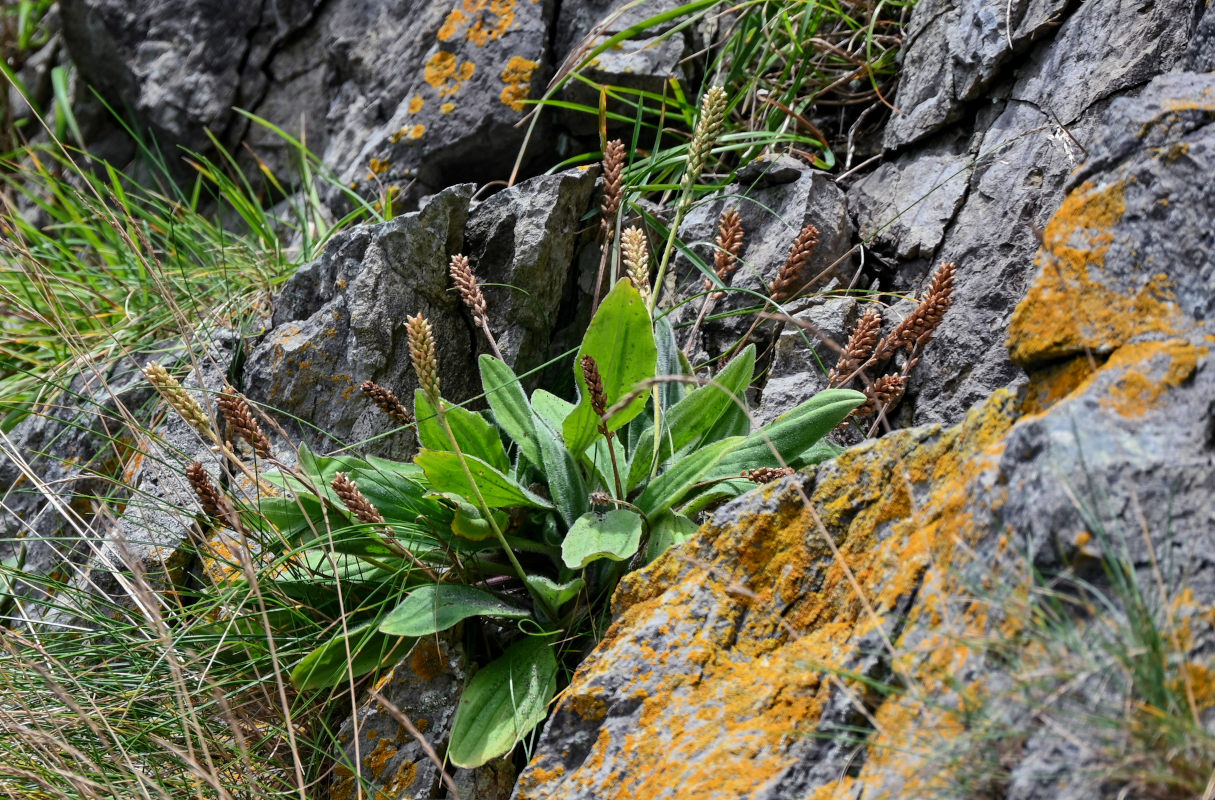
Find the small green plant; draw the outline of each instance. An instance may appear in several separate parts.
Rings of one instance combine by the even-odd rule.
[[[454,765],[471,768],[508,752],[545,717],[560,680],[563,654],[580,651],[620,577],[631,567],[646,563],[696,530],[697,513],[766,480],[836,452],[820,440],[865,398],[852,390],[826,390],[762,429],[752,431],[744,397],[756,364],[753,347],[744,350],[709,382],[696,386],[666,321],[653,322],[640,290],[625,278],[615,284],[596,312],[574,360],[579,399],[572,403],[539,388],[528,398],[511,368],[497,357],[481,355],[480,368],[488,414],[443,401],[429,324],[417,316],[407,323],[412,358],[419,380],[413,411],[420,450],[411,464],[348,456],[321,457],[301,447],[299,467],[261,476],[286,491],[232,515],[217,500],[212,489],[198,492],[209,512],[257,532],[283,557],[262,584],[316,603],[328,591],[352,612],[347,623],[294,667],[292,679],[299,688],[331,687],[398,657],[412,642],[476,617],[496,644],[461,696],[447,755]],[[407,414],[389,393],[373,388],[367,394],[400,421]],[[476,311],[476,293],[464,290],[465,301]]]

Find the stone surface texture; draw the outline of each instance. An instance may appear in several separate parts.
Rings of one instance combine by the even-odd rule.
[[[562,697],[514,798],[872,798],[994,796],[1027,800],[1149,795],[1157,790],[1118,770],[1136,753],[1156,753],[1135,738],[1141,686],[1115,678],[1119,656],[1151,633],[1131,622],[1136,609],[1147,609],[1157,630],[1175,631],[1165,658],[1192,693],[1184,708],[1215,734],[1215,692],[1208,661],[1215,650],[1215,509],[1209,498],[1215,479],[1215,330],[1211,318],[1215,246],[1209,235],[1212,126],[1210,75],[1178,72],[1105,104],[1084,126],[1091,161],[1069,179],[1055,166],[1070,190],[1047,221],[1031,276],[998,344],[1027,375],[1019,386],[996,391],[952,426],[931,424],[900,430],[720,509],[696,539],[625,579],[614,600],[615,622]],[[1078,600],[1056,608],[1058,625],[1040,612],[1062,593]],[[1056,677],[1039,684],[1026,675]]]
[[[178,146],[209,153],[208,129],[231,151],[246,160],[240,144],[246,141],[263,164],[284,180],[295,174],[296,147],[235,109],[246,111],[302,139],[339,180],[371,199],[394,195],[396,205],[410,208],[427,195],[461,181],[507,180],[527,129],[519,124],[564,58],[616,4],[598,0],[558,3],[548,0],[390,0],[386,2],[298,0],[272,3],[227,3],[216,0],[68,0],[62,4],[65,39],[75,63],[114,108],[127,109],[157,136],[163,152]],[[689,40],[675,35],[657,48],[605,52],[601,78],[626,77],[637,86],[660,91],[669,73],[681,74]],[[536,164],[547,169],[554,161],[547,114],[532,135],[528,152]],[[116,126],[99,112],[94,120],[98,141]],[[562,116],[563,124],[586,125],[587,115]],[[330,192],[335,209],[343,206],[336,192]]]

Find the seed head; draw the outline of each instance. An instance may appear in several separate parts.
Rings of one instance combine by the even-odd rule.
[[[346,474],[338,472],[331,482],[331,487],[351,513],[361,522],[369,524],[384,524],[386,520],[361,492],[355,483],[348,478]]]
[[[850,378],[857,369],[868,360],[876,345],[881,323],[880,313],[869,309],[862,317],[854,329],[834,369],[830,371],[828,378],[828,387],[837,388]]]
[[[744,234],[741,217],[735,208],[722,213],[719,223],[719,231],[716,241],[717,248],[714,255],[715,274],[724,283],[737,268],[737,261],[742,249]],[[704,282],[706,290],[712,289],[713,283],[706,278]],[[725,293],[717,292],[712,296],[717,300]]]
[[[721,87],[711,87],[705,94],[702,100],[699,118],[696,125],[690,145],[686,169],[682,183],[685,190],[691,187],[700,177],[723,126],[727,100],[726,91]]]
[[[480,327],[487,324],[487,304],[478,284],[477,280],[470,267],[468,259],[462,255],[452,255],[449,271],[463,301],[470,310],[475,324]]]
[[[592,407],[597,417],[601,419],[606,414],[608,400],[599,369],[594,358],[589,355],[582,355],[580,363],[591,399]],[[600,426],[602,430],[605,426],[601,421]]]
[[[649,260],[646,237],[643,231],[635,226],[631,226],[622,233],[621,248],[627,276],[641,295],[644,302],[648,307],[650,295],[649,272]]]
[[[603,167],[604,188],[601,209],[601,225],[606,235],[610,235],[613,225],[613,221],[622,199],[623,172],[626,153],[624,143],[620,140],[612,140],[607,143],[604,150]]]
[[[218,395],[217,404],[229,428],[252,446],[257,455],[263,458],[269,458],[271,454],[270,443],[253,414],[248,402],[229,385],[225,384],[222,394]]]
[[[421,387],[429,400],[433,403],[437,403],[440,396],[440,385],[437,360],[431,325],[421,314],[407,318],[406,328],[411,359]]]
[[[956,265],[951,261],[940,267],[919,304],[879,345],[877,357],[887,358],[902,348],[910,354],[919,350],[931,340],[952,302]]]
[[[807,225],[799,233],[794,241],[785,264],[781,268],[771,287],[770,297],[777,302],[793,298],[805,288],[805,280],[800,276],[819,242],[819,231],[815,225]]]
[[[210,519],[217,521],[224,521],[230,510],[226,500],[211,480],[200,462],[195,461],[186,468],[186,476],[198,499],[200,506]]]
[[[773,482],[785,476],[793,474],[796,471],[790,467],[784,467],[780,468],[760,468],[745,470],[741,473],[741,476],[759,484],[765,484]]]
[[[893,374],[880,377],[863,390],[867,400],[852,412],[852,416],[864,417],[872,415],[893,405],[901,399],[905,388],[906,376]]]
[[[386,388],[369,380],[360,385],[361,391],[392,419],[402,425],[410,423],[412,418],[408,411],[394,393]]]
[[[155,362],[150,362],[143,368],[143,372],[155,389],[176,412],[189,424],[208,438],[215,438],[209,419],[199,404],[163,366]]]

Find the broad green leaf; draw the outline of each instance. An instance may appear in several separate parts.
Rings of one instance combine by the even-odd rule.
[[[865,396],[857,391],[842,389],[829,389],[819,393],[807,401],[747,437],[744,443],[722,460],[710,474],[714,477],[736,476],[741,470],[762,467],[776,467],[796,460],[808,451],[847,416],[849,412],[864,402]]]
[[[683,543],[693,536],[698,530],[697,524],[684,515],[666,512],[653,521],[646,550],[647,563],[651,562],[671,547]]]
[[[585,587],[585,581],[580,577],[576,577],[571,581],[563,584],[559,584],[547,577],[540,575],[527,575],[524,580],[525,583],[532,592],[542,597],[552,609],[557,609],[565,603],[575,598]]]
[[[413,460],[423,469],[430,484],[438,491],[456,493],[476,503],[478,492],[486,505],[491,508],[521,506],[542,509],[552,509],[552,504],[518,485],[513,479],[481,460],[469,455],[461,456],[468,470],[467,475],[461,463],[461,457],[458,453],[423,450]],[[468,474],[471,474],[474,484],[469,483]]]
[[[564,524],[568,527],[588,508],[588,494],[582,475],[572,455],[565,447],[559,433],[560,427],[554,428],[546,417],[536,413],[533,420],[542,461],[542,467],[547,480],[550,493]]]
[[[493,528],[477,506],[455,493],[448,492],[440,494],[452,507],[451,532],[457,536],[472,541],[483,541],[494,537]],[[502,512],[493,512],[501,531],[508,519],[507,515]]]
[[[669,409],[663,419],[664,436],[661,444],[659,460],[666,461],[672,453],[678,452],[691,443],[704,439],[725,413],[732,409],[739,410],[745,420],[746,390],[753,377],[755,358],[755,346],[749,346],[724,367],[711,383],[698,387]],[[649,473],[654,455],[653,428],[642,436],[629,467],[628,488],[631,492]],[[706,443],[716,440],[707,439]]]
[[[453,723],[447,754],[452,764],[463,768],[474,768],[508,752],[547,716],[549,703],[555,693],[558,665],[551,642],[539,637],[529,637],[512,644],[503,655],[476,673],[461,695]]]
[[[429,635],[449,628],[469,617],[480,616],[514,619],[531,617],[531,611],[507,604],[488,592],[475,587],[459,584],[427,584],[417,588],[383,618],[379,627],[380,632],[391,635],[417,637]]]
[[[350,628],[344,633],[339,630],[337,634],[306,656],[293,670],[290,677],[295,687],[300,690],[328,688],[335,686],[378,668],[403,642],[398,637],[386,635],[374,629],[374,623],[368,622]]]
[[[664,316],[654,322],[654,333],[657,352],[656,375],[693,375],[692,370],[680,348],[668,318]],[[659,394],[664,411],[677,403],[687,392],[687,384],[675,381],[660,383]]]
[[[495,420],[507,435],[519,448],[525,458],[538,468],[545,468],[537,440],[537,434],[534,426],[532,409],[514,372],[507,364],[487,354],[479,356],[479,368],[487,401],[494,413]]]
[[[594,412],[580,364],[581,357],[588,354],[596,360],[610,408],[634,390],[639,382],[652,378],[655,374],[657,354],[650,316],[640,295],[628,279],[621,279],[604,299],[590,323],[574,363],[575,376],[581,399],[563,425],[564,442],[571,453],[578,458],[598,434],[599,418]],[[607,422],[608,430],[619,429],[644,410],[647,397],[641,394]]]
[[[532,399],[533,410],[538,418],[542,418],[551,429],[558,432],[562,431],[564,421],[575,408],[573,404],[542,389],[538,389],[533,392]]]
[[[484,461],[500,471],[508,471],[510,464],[497,429],[480,414],[442,401],[446,420],[461,451]],[[452,451],[453,447],[437,416],[436,410],[420,388],[415,393],[415,418],[417,422],[417,435],[422,448],[438,451]]]
[[[577,570],[596,560],[607,558],[617,561],[622,561],[632,557],[638,551],[643,525],[642,517],[634,511],[626,509],[617,509],[602,514],[590,512],[578,518],[567,534],[562,544],[562,560],[568,568]]]
[[[675,504],[729,454],[741,447],[747,441],[742,437],[735,437],[708,445],[681,458],[652,480],[635,500],[637,507],[648,517],[653,517]]]

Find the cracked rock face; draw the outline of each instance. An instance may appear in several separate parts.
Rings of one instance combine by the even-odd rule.
[[[1123,574],[1151,595],[1147,604],[1179,627],[1167,659],[1180,674],[1207,676],[1215,642],[1215,513],[1209,499],[1215,476],[1214,242],[1210,234],[1215,89],[1208,74],[1174,72],[1082,110],[1068,131],[1089,150],[1081,169],[1058,134],[1029,135],[1041,108],[1018,100],[991,110],[977,139],[1008,143],[970,174],[956,221],[946,226],[940,250],[985,244],[974,269],[924,361],[941,365],[920,384],[917,414],[953,419],[970,396],[940,382],[970,343],[972,360],[1007,365],[965,375],[961,387],[1006,380],[1024,369],[1019,385],[972,404],[956,425],[918,425],[853,448],[812,472],[754,492],[718,510],[698,536],[622,582],[614,601],[614,622],[565,692],[515,793],[516,800],[595,798],[810,798],[996,796],[1024,800],[1090,800],[1148,790],[1117,770],[1138,745],[1126,710],[1144,707],[1138,686],[1109,670],[1140,636],[1126,621],[1135,600],[1117,589]],[[913,147],[849,198],[862,203],[917,164]],[[1064,605],[1056,625],[1042,623],[1041,609],[1061,592],[1110,606]],[[1210,732],[1215,693],[1202,677],[1192,701]],[[1014,226],[1040,218],[1042,237],[996,242]],[[1065,21],[1056,38],[1072,48],[1082,33]],[[1062,676],[1045,690],[1025,676]],[[1121,5],[1083,12],[1104,20]],[[1018,209],[1010,221],[996,211]]]

